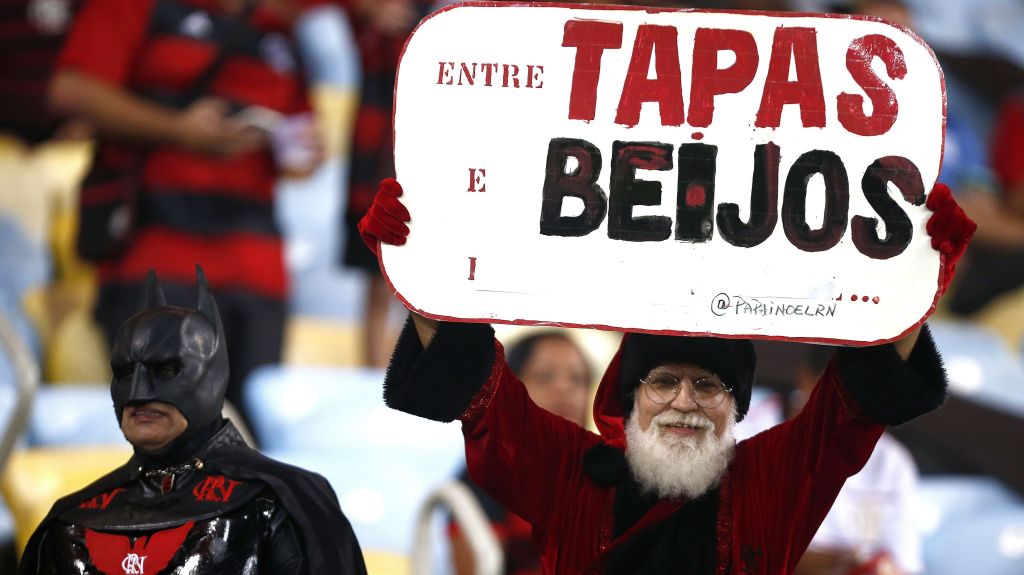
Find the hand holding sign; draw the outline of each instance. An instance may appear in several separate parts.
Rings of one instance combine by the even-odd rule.
[[[408,193],[402,201],[416,214],[416,233],[401,250],[383,247],[380,254],[385,275],[409,308],[436,319],[559,324],[669,333],[692,333],[861,344],[895,340],[925,320],[939,294],[941,261],[924,232],[930,213],[924,202],[940,166],[945,111],[942,78],[931,51],[911,33],[877,20],[804,15],[658,10],[616,7],[464,3],[424,20],[408,42],[398,74],[395,110],[395,168]],[[516,31],[531,29],[529,43]]]
[[[977,226],[957,204],[949,188],[943,184],[937,184],[929,195],[926,205],[933,213],[926,226],[931,242],[932,247],[943,255],[943,273],[940,294],[944,294],[953,278],[957,262],[963,254]]]
[[[380,182],[377,193],[371,206],[367,212],[358,223],[358,230],[363,241],[374,254],[379,254],[379,244],[384,243],[397,246],[404,245],[409,232],[406,224],[411,219],[407,209],[398,198],[404,193],[398,182],[391,177]]]

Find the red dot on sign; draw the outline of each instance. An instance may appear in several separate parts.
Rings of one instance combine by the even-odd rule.
[[[851,295],[850,297],[851,301],[857,301],[858,297],[857,295]]]
[[[705,135],[701,132],[695,132],[691,134],[692,139],[697,140],[702,140],[704,136]]]
[[[878,304],[880,301],[880,297],[878,296],[876,296],[872,298],[873,303]]]
[[[862,296],[861,300],[862,302],[866,302],[869,300],[869,296],[865,296],[867,295],[863,296]]]
[[[685,205],[688,207],[696,207],[703,206],[706,202],[706,192],[705,187],[698,184],[689,184],[686,189],[685,200]]]

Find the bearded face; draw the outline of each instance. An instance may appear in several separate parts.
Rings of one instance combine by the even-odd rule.
[[[718,485],[733,456],[735,445],[733,430],[736,418],[735,403],[727,392],[715,401],[708,401],[708,395],[700,392],[702,378],[715,378],[714,374],[692,364],[671,364],[655,368],[637,391],[633,411],[626,423],[627,447],[626,454],[631,470],[644,492],[654,493],[660,497],[681,497],[694,498]],[[671,374],[679,383],[674,396],[659,395],[656,387],[645,389],[649,382],[664,374]]]

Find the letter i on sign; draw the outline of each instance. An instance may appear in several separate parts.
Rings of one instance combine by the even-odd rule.
[[[469,275],[467,279],[470,281],[475,281],[476,257],[469,257]]]

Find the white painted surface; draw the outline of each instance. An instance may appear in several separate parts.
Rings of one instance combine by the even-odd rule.
[[[920,170],[925,188],[929,190],[939,171],[944,127],[944,98],[941,74],[929,49],[914,35],[881,22],[836,18],[617,9],[461,4],[424,20],[409,42],[400,67],[395,109],[397,174],[413,219],[408,243],[402,247],[384,246],[382,257],[387,276],[407,305],[431,316],[496,322],[565,324],[652,331],[861,343],[894,339],[922,320],[932,309],[941,266],[923,228],[930,211],[905,202],[890,188],[916,229],[907,250],[885,261],[866,257],[853,245],[849,224],[838,246],[816,253],[800,251],[787,238],[780,219],[771,236],[757,247],[741,248],[724,241],[717,226],[710,242],[631,242],[609,239],[606,218],[596,231],[582,237],[545,236],[538,233],[548,145],[553,137],[586,139],[600,150],[604,165],[596,184],[608,193],[612,141],[656,141],[677,146],[697,141],[718,146],[715,204],[737,203],[741,219],[748,219],[754,146],[771,141],[781,146],[781,183],[799,155],[815,149],[833,151],[843,159],[850,182],[849,216],[877,217],[860,190],[861,175],[875,159],[892,154],[909,158]],[[742,92],[717,96],[713,122],[707,128],[662,125],[656,103],[643,104],[639,124],[629,128],[614,121],[636,33],[642,23],[677,28],[684,105],[689,108],[693,38],[697,27],[743,29],[754,35],[760,56],[756,77]],[[779,26],[815,27],[826,109],[826,128],[804,128],[796,105],[784,106],[779,129],[755,127],[775,32]],[[836,97],[843,92],[863,94],[846,69],[846,54],[851,41],[873,33],[893,39],[906,57],[906,78],[890,81],[876,58],[873,68],[893,90],[900,105],[898,119],[888,132],[871,138],[848,133],[837,120]],[[588,122],[567,118],[576,47],[562,47],[564,24],[571,19],[614,21],[623,23],[622,49],[604,51],[594,119]],[[474,86],[457,86],[459,61],[543,65],[542,89],[485,87],[479,75]],[[656,215],[674,217],[678,166],[668,171],[638,170],[636,178],[662,183],[661,206],[635,207],[633,216]],[[819,226],[824,184],[816,176],[808,194],[808,223]],[[470,168],[486,168],[486,192],[468,192]],[[438,83],[441,61],[455,61],[455,84]],[[568,200],[562,214],[577,214],[583,202]],[[470,258],[477,258],[471,281]],[[723,51],[720,66],[731,60]]]

